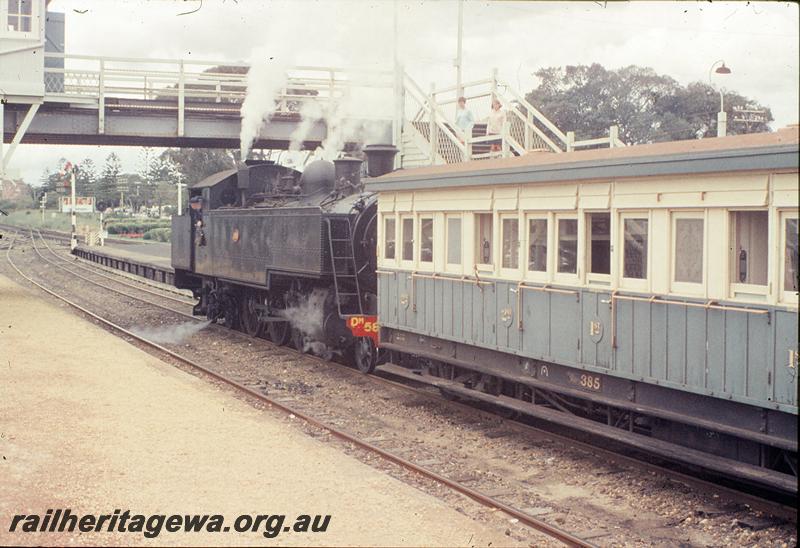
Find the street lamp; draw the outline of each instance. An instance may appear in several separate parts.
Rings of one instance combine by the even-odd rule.
[[[724,110],[724,98],[722,89],[720,85],[719,91],[720,97],[720,109],[717,116],[717,137],[723,137],[726,135],[727,123],[727,114]],[[725,64],[724,60],[719,60],[713,63],[709,71],[709,83],[713,88],[714,86],[711,79],[712,71],[717,74],[731,74],[731,70]]]

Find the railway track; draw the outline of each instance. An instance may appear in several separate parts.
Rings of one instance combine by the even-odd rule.
[[[546,432],[550,436],[558,439],[563,443],[593,451],[606,458],[651,472],[661,473],[675,480],[703,491],[709,492],[745,503],[752,507],[796,523],[797,512],[794,507],[746,492],[744,490],[728,487],[661,465],[651,463],[638,458],[624,455],[618,450],[612,451],[604,449],[596,444],[585,443],[575,438],[561,435],[551,430],[545,430],[517,421],[507,421],[522,433],[541,435]],[[419,394],[424,394],[428,397],[439,397],[425,390],[426,387],[436,387],[438,379],[433,377],[426,379],[403,368],[388,365],[380,367],[372,378],[377,381]],[[54,252],[40,235],[41,239],[50,252],[66,262],[70,261]],[[454,400],[452,404],[475,409],[474,405],[467,406]],[[334,362],[325,362],[341,368],[347,368],[347,366]],[[92,269],[81,265],[83,269],[91,272]],[[476,399],[473,403],[482,403]],[[184,304],[190,304],[183,301],[178,301]],[[441,389],[446,392],[446,388]]]
[[[80,263],[80,259],[73,257],[72,261],[54,251],[49,245],[38,229],[37,232],[45,248],[54,256],[64,262],[79,269],[112,281],[119,284],[126,286],[184,305],[194,306],[195,300],[177,291],[167,289],[145,280],[137,281],[136,282],[123,280],[121,275],[113,273],[109,273],[101,272],[99,267],[90,267]],[[158,289],[158,291],[148,289],[147,286]],[[181,297],[171,295],[181,295]]]
[[[632,468],[641,469],[660,474],[682,484],[688,485],[692,488],[711,493],[724,498],[746,504],[753,508],[763,512],[767,512],[783,519],[796,522],[796,509],[765,500],[730,489],[721,487],[685,474],[644,463],[638,460],[615,453],[611,453],[590,445],[581,443],[569,438],[560,437],[551,432],[546,432],[547,436],[574,447],[579,447],[605,459],[619,463]],[[441,401],[441,397],[437,394],[433,394],[424,386],[414,386],[414,379],[401,378],[394,371],[382,371],[381,376],[365,377],[371,382],[380,383],[427,398]],[[414,470],[413,463],[409,460],[380,448],[369,442],[359,443],[349,440],[357,446],[370,451],[374,450],[384,458],[408,469]],[[538,528],[528,522],[525,513],[515,509],[507,504],[490,497],[487,503],[493,507],[502,509],[517,519],[533,528]],[[317,425],[322,423],[303,411],[268,398],[257,396],[263,401],[269,401],[277,407],[296,416],[308,419],[309,424]],[[528,435],[541,436],[544,432],[539,429],[513,421],[504,421],[504,424],[515,432]],[[194,361],[158,345],[154,345],[158,351],[165,350],[171,357],[195,368],[200,371],[211,371]],[[241,382],[236,381],[212,371],[208,373],[213,377],[233,385],[242,387],[249,393],[259,394],[259,392],[248,387]],[[451,485],[446,477],[429,470],[431,478],[458,491],[458,481]],[[479,413],[489,416],[485,411],[477,410],[472,406],[466,406],[457,402],[447,402],[451,406],[461,408],[466,412]],[[137,299],[137,297],[107,286],[81,275],[81,277],[92,283],[131,298]],[[196,320],[196,318],[161,304],[153,303],[141,298],[141,301]],[[43,256],[36,245],[34,235],[30,234],[31,243],[41,259],[54,264]],[[481,494],[470,487],[464,486],[467,491],[461,493],[474,498]],[[59,258],[61,262],[71,262],[46,245],[50,253]],[[228,333],[250,341],[254,340],[241,334],[224,330]],[[364,380],[366,378],[351,369],[344,369],[349,373]],[[94,317],[100,318],[79,305],[69,302],[80,310],[87,312]],[[344,433],[332,427],[329,431],[337,437]],[[113,329],[119,328],[121,333],[129,334],[124,328],[115,324]],[[313,357],[307,359],[318,360],[330,368],[329,363]],[[50,293],[55,294],[36,282],[25,277]],[[6,255],[11,263],[9,247]],[[141,337],[133,336],[138,341],[142,341]],[[145,339],[143,344],[152,345]],[[65,265],[54,263],[64,269]],[[320,428],[328,428],[324,424]],[[398,459],[393,461],[392,455]],[[406,464],[412,465],[410,469]],[[513,513],[518,511],[521,515]],[[345,367],[337,364],[337,367]],[[92,269],[83,269],[88,271]],[[69,301],[60,296],[64,300]]]
[[[112,331],[134,340],[150,349],[179,362],[248,396],[283,412],[298,418],[310,425],[325,431],[334,437],[377,455],[386,460],[416,474],[445,486],[460,494],[465,496],[490,509],[497,509],[533,529],[568,546],[583,547],[591,547],[595,545],[559,528],[497,500],[468,486],[446,477],[413,462],[315,418],[307,413],[271,398],[256,390],[194,361],[159,344],[153,342],[97,314],[40,283],[24,273],[11,259],[11,250],[14,244],[14,240],[6,247],[6,258],[11,267],[23,278],[45,292],[75,309],[96,320]],[[36,245],[34,236],[31,232],[31,243],[38,256],[50,264],[55,264],[40,253]],[[82,276],[85,280],[101,285]],[[76,275],[74,271],[66,269]]]

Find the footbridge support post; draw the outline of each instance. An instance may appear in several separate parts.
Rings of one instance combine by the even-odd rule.
[[[13,138],[7,150],[4,150],[2,135],[0,135],[0,177],[5,175],[7,169],[11,159],[17,147],[20,143],[30,125],[40,106],[40,103],[32,103],[21,123],[17,129]],[[4,132],[4,102],[0,100],[0,132]]]

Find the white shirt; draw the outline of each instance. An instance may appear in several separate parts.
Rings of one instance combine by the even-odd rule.
[[[502,108],[497,110],[492,109],[490,112],[488,117],[486,133],[487,135],[494,134],[498,135],[502,133],[502,129],[506,119],[506,115]]]
[[[471,111],[465,108],[460,110],[460,107],[457,111],[455,125],[465,132],[468,137],[472,137],[472,128],[474,125],[474,117]]]

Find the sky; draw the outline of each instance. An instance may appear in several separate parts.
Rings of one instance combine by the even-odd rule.
[[[633,65],[648,66],[681,82],[708,81],[711,64],[722,58],[733,72],[714,83],[749,97],[773,109],[773,130],[798,122],[798,57],[798,7],[797,3],[737,2],[493,2],[463,0],[463,81],[489,77],[495,67],[500,77],[524,93],[538,84],[534,72],[543,67],[599,63],[610,69]],[[66,49],[68,53],[149,58],[176,58],[247,62],[255,51],[274,51],[289,63],[392,70],[394,57],[394,0],[294,0],[290,2],[237,0],[53,0],[49,10],[66,12]],[[397,2],[398,58],[423,90],[456,84],[457,1],[417,0]],[[89,156],[100,167],[111,150],[120,154],[125,172],[139,170],[140,149],[129,147],[21,145],[9,167],[35,186],[44,168],[54,168],[61,156],[76,161]]]

